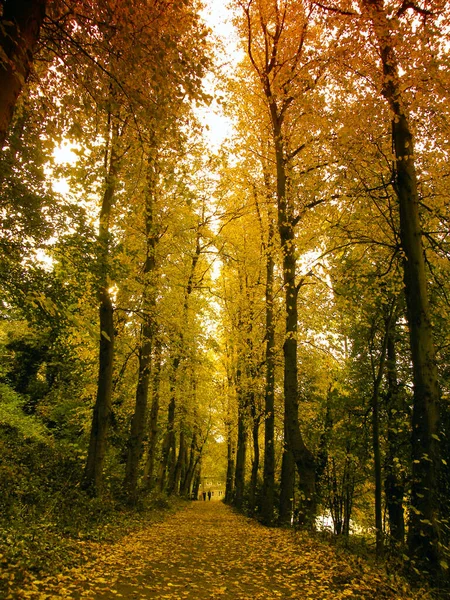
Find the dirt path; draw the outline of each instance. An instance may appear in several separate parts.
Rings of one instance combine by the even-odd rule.
[[[352,565],[336,555],[331,547],[308,537],[285,530],[265,528],[254,521],[236,514],[220,502],[193,502],[161,523],[154,524],[125,538],[118,544],[102,549],[102,557],[79,569],[75,569],[53,580],[41,581],[34,591],[23,591],[21,598],[109,600],[115,598],[125,598],[129,600],[166,599],[212,599],[218,597],[230,599],[272,599],[287,598],[325,600],[347,598],[384,600],[388,599],[417,600],[418,596],[407,592],[400,584],[363,565]]]

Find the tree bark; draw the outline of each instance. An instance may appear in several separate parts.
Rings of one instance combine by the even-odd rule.
[[[180,486],[183,467],[184,463],[185,465],[187,451],[186,447],[184,425],[182,422],[180,427],[179,444],[179,449],[174,468],[172,479],[169,484],[168,491],[169,494],[178,494],[180,490]]]
[[[168,473],[169,488],[173,488],[176,466],[176,435],[175,431],[176,389],[177,373],[184,354],[184,334],[181,330],[178,335],[178,348],[175,348],[175,353],[172,363],[172,370],[170,386],[170,398],[168,410],[168,418],[167,429],[163,444],[162,454],[159,472],[159,488],[162,492],[166,485],[166,477]],[[183,323],[186,324],[188,320],[189,300],[191,294],[194,289],[194,280],[196,268],[201,253],[200,236],[200,224],[198,224],[196,235],[196,244],[189,275],[184,296],[183,311]]]
[[[198,495],[201,481],[201,458],[200,456],[194,475],[193,480],[192,493],[192,497],[198,499]]]
[[[252,467],[250,483],[249,498],[249,509],[251,513],[255,512],[257,499],[258,476],[260,461],[259,434],[260,420],[260,416],[257,412],[255,404],[255,396],[252,392],[252,397],[250,402],[252,414],[252,431],[253,453]]]
[[[199,458],[198,454],[197,441],[197,426],[195,422],[190,446],[189,455],[189,460],[187,466],[186,472],[184,477],[182,483],[180,490],[180,494],[185,496],[189,496],[193,478],[196,466]]]
[[[231,419],[227,424],[227,469],[226,478],[225,501],[227,503],[231,503],[234,496],[234,485],[235,463],[235,452],[232,435],[231,426]]]
[[[341,535],[343,531],[343,523],[344,519],[343,510],[343,501],[344,485],[340,490],[335,458],[333,457],[331,461],[331,466],[332,474],[331,472],[330,501],[330,509],[333,521],[334,531],[336,535]],[[344,472],[345,474],[346,463],[344,463]]]
[[[41,26],[45,17],[46,7],[46,0],[10,0],[2,3],[3,13],[0,19],[0,47],[4,54],[0,59],[0,149],[4,142],[12,119],[15,106],[22,89],[30,73],[33,61],[33,53],[39,38]]]
[[[263,485],[261,503],[261,519],[264,524],[271,526],[274,516],[275,457],[274,436],[275,429],[274,410],[275,368],[274,354],[275,342],[275,326],[273,310],[273,295],[274,267],[273,250],[274,228],[273,222],[269,214],[269,226],[266,263],[266,297],[265,301],[266,311],[266,348],[265,352],[266,372],[264,416],[264,452]]]
[[[294,229],[295,222],[287,192],[287,178],[288,168],[293,158],[285,150],[285,140],[283,134],[283,129],[286,113],[295,99],[292,88],[287,92],[301,62],[306,23],[302,31],[296,33],[301,37],[291,58],[291,80],[277,90],[276,83],[277,73],[281,71],[278,64],[279,46],[283,31],[287,26],[286,15],[282,16],[277,3],[275,3],[273,19],[270,23],[265,20],[268,13],[259,6],[254,9],[258,11],[256,22],[265,45],[265,53],[254,53],[255,37],[253,30],[252,11],[252,2],[242,8],[246,17],[247,39],[247,50],[252,65],[260,80],[262,89],[267,102],[272,130],[272,137],[276,169],[276,190],[278,213],[278,229],[283,257],[283,279],[286,317],[285,338],[283,347],[284,359],[284,393],[287,439],[298,470],[301,489],[301,495],[299,509],[299,524],[314,527],[316,506],[315,491],[315,463],[313,455],[305,445],[300,429],[298,411],[297,350],[297,302],[298,288],[296,284],[296,253]],[[269,31],[269,24],[273,29],[273,33]]]
[[[131,428],[128,443],[128,448],[124,484],[124,489],[129,503],[135,504],[137,499],[139,466],[143,448],[143,443],[146,425],[148,397],[153,340],[155,333],[155,321],[156,291],[154,283],[154,272],[156,268],[155,252],[157,239],[154,228],[154,205],[155,183],[153,157],[149,157],[147,168],[147,189],[145,207],[146,248],[146,258],[143,271],[144,284],[143,293],[143,317],[144,321],[141,327],[141,341],[139,351],[139,359],[138,380],[135,401],[135,408],[131,423]]]
[[[174,461],[173,453],[175,448],[175,410],[176,406],[174,385],[173,380],[173,373],[170,392],[170,399],[168,407],[168,418],[167,427],[163,442],[162,448],[161,459],[158,477],[158,486],[160,491],[163,492],[166,487],[167,472],[169,471],[169,480],[173,463]],[[173,369],[178,368],[178,363],[174,362]]]
[[[375,501],[376,553],[377,557],[381,556],[383,549],[382,495],[382,470],[380,440],[379,427],[379,402],[380,390],[383,378],[386,360],[387,351],[391,325],[396,309],[396,298],[386,308],[385,312],[386,314],[383,339],[379,357],[378,366],[376,371],[373,355],[374,351],[375,329],[376,329],[375,322],[371,330],[370,343],[369,341],[373,378],[372,407],[372,444],[374,459]]]
[[[99,353],[99,368],[96,400],[94,408],[86,466],[83,477],[82,486],[91,496],[98,496],[101,492],[103,468],[107,444],[107,435],[110,423],[112,406],[112,382],[115,332],[113,318],[113,305],[109,290],[109,256],[110,220],[117,180],[119,161],[117,154],[118,132],[117,127],[113,124],[110,158],[106,161],[108,169],[100,214],[99,235],[98,234],[99,250],[98,266],[100,272],[98,289],[100,330]]]
[[[244,501],[245,483],[246,460],[247,448],[247,408],[242,388],[240,367],[236,374],[236,385],[238,401],[238,429],[237,442],[236,461],[234,481],[234,490],[233,503],[237,508],[241,509]]]
[[[353,504],[355,485],[355,481],[353,461],[353,457],[350,451],[349,445],[346,446],[346,455],[343,480],[343,522],[342,531],[343,535],[348,537],[350,533],[350,523]]]
[[[144,488],[148,491],[152,489],[154,485],[154,471],[155,453],[158,436],[158,423],[160,394],[159,390],[161,363],[161,346],[158,338],[156,338],[155,347],[155,355],[153,379],[153,392],[152,403],[149,422],[149,435],[147,455],[143,476]]]
[[[406,420],[404,407],[402,407],[397,375],[395,340],[395,323],[389,333],[387,351],[387,372],[388,392],[386,402],[388,417],[387,443],[385,473],[385,493],[389,522],[390,537],[395,546],[403,546],[405,536],[405,527],[403,501],[404,497],[404,482],[399,474],[400,459],[399,454],[399,430],[403,425],[402,421]]]
[[[383,551],[383,534],[382,511],[382,482],[381,459],[379,427],[379,386],[376,386],[373,392],[372,399],[372,445],[374,457],[375,501],[375,518],[376,540],[376,556],[380,557]]]
[[[293,511],[294,484],[295,476],[295,463],[293,455],[286,441],[282,457],[280,487],[279,514],[278,523],[283,526],[290,525],[292,517]]]
[[[298,409],[298,376],[297,353],[298,313],[297,301],[299,288],[296,284],[296,254],[294,228],[291,216],[288,212],[286,186],[287,180],[281,129],[276,112],[276,104],[272,109],[274,128],[276,162],[277,170],[278,227],[283,255],[283,280],[285,296],[285,340],[283,345],[284,363],[284,379],[285,425],[289,447],[293,454],[299,475],[301,490],[301,497],[299,503],[299,524],[313,527],[316,507],[315,488],[315,459],[304,443],[299,424]]]
[[[401,244],[404,254],[403,271],[413,370],[414,398],[412,425],[412,483],[408,541],[411,557],[424,569],[438,572],[441,553],[439,542],[439,502],[437,496],[437,475],[439,468],[439,402],[440,396],[431,321],[422,235],[419,212],[419,198],[412,132],[402,96],[399,67],[395,49],[395,43],[391,30],[393,23],[386,14],[382,0],[363,0],[362,4],[371,20],[378,43],[382,62],[384,79],[383,94],[392,112],[392,140],[395,157],[394,164],[394,188],[399,202]]]
[[[141,335],[141,346],[139,350],[139,359],[138,382],[136,392],[135,407],[131,422],[130,435],[129,433],[127,458],[124,483],[124,489],[127,499],[130,504],[135,504],[137,500],[138,482],[139,465],[142,454],[143,443],[147,411],[148,393],[150,374],[152,346],[153,324],[146,323],[142,326]]]
[[[382,381],[386,356],[390,324],[392,316],[392,311],[389,317],[386,321],[384,336],[379,360],[377,373],[375,369],[373,354],[374,351],[373,344],[375,336],[375,325],[372,329],[370,344],[372,368],[374,380],[373,380],[372,403],[372,447],[374,459],[375,502],[376,556],[381,556],[383,549],[383,533],[382,510],[382,472],[380,443],[379,424],[379,394]]]

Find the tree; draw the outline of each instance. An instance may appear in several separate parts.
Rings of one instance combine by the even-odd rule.
[[[398,202],[399,228],[401,247],[404,254],[403,273],[409,328],[414,381],[413,440],[413,467],[412,504],[409,537],[410,552],[421,564],[429,563],[430,568],[437,568],[439,561],[439,520],[436,496],[436,474],[439,468],[439,389],[434,347],[421,222],[419,211],[420,197],[413,137],[413,119],[409,112],[411,101],[404,80],[409,79],[413,64],[422,68],[429,61],[433,62],[435,54],[429,54],[430,40],[435,35],[428,26],[428,22],[433,16],[432,12],[413,3],[399,3],[396,8],[381,0],[361,0],[358,12],[343,4],[319,5],[325,10],[336,15],[359,28],[363,27],[373,39],[379,54],[374,58],[368,75],[378,86],[389,109],[390,131],[392,142],[392,177],[390,181]],[[360,37],[360,50],[352,50],[354,57],[359,57],[359,51],[366,52],[366,42]],[[423,51],[421,59],[410,52],[417,44]]]
[[[107,435],[111,418],[112,386],[115,329],[113,317],[113,301],[109,290],[110,282],[109,276],[111,216],[115,193],[117,188],[120,160],[119,140],[120,134],[117,119],[109,113],[108,120],[111,124],[111,131],[107,131],[111,141],[111,148],[107,147],[105,159],[106,170],[105,186],[100,213],[100,219],[98,239],[99,245],[99,255],[98,264],[99,274],[98,289],[99,311],[99,367],[97,392],[93,415],[89,448],[83,480],[83,487],[91,494],[97,497],[101,492],[103,469],[107,444]]]
[[[143,279],[142,308],[143,320],[141,326],[141,339],[139,347],[139,365],[135,409],[132,419],[131,424],[124,484],[125,491],[131,503],[136,503],[139,467],[139,463],[142,453],[142,444],[146,428],[147,405],[150,377],[152,354],[156,333],[156,297],[157,293],[156,278],[156,246],[158,242],[158,235],[155,221],[158,163],[154,149],[149,154],[147,161],[147,187],[145,195],[145,222],[146,256],[143,268]],[[158,401],[153,405],[151,430],[153,446],[156,440],[155,428],[157,427]],[[153,470],[153,447],[149,452],[150,465],[147,461],[147,478],[151,479]],[[158,387],[154,391],[154,399],[158,400]]]
[[[399,204],[401,242],[404,253],[404,280],[411,345],[414,381],[413,436],[412,508],[409,535],[409,545],[412,556],[434,568],[439,564],[440,551],[438,546],[439,534],[438,502],[436,496],[439,459],[439,390],[429,303],[429,297],[422,240],[422,231],[419,214],[419,195],[414,155],[413,134],[401,89],[401,79],[394,40],[391,33],[396,19],[389,20],[383,3],[379,0],[367,0],[361,4],[371,21],[381,55],[384,78],[382,92],[392,112],[392,136],[394,156],[394,178],[393,185]]]
[[[240,29],[245,40],[249,59],[264,95],[272,130],[272,152],[276,167],[276,190],[278,231],[282,252],[285,305],[284,377],[285,425],[287,449],[293,453],[299,474],[303,504],[299,512],[299,523],[313,525],[315,509],[315,463],[313,455],[304,443],[299,424],[297,344],[298,330],[298,295],[303,282],[297,278],[297,256],[295,234],[295,226],[300,219],[301,209],[294,200],[296,159],[309,144],[309,132],[299,133],[298,126],[293,127],[299,106],[316,86],[321,74],[321,68],[318,60],[309,61],[308,44],[315,44],[309,32],[311,12],[309,5],[300,4],[294,8],[282,1],[269,6],[263,1],[238,2],[244,14],[240,22]]]
[[[39,36],[41,27],[45,16],[47,0],[18,0],[12,1],[4,0],[1,4],[0,27],[0,142],[3,146],[12,118],[15,105],[23,87],[30,73],[33,61],[33,56]]]

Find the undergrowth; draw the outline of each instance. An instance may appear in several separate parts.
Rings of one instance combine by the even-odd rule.
[[[82,474],[83,458],[74,444],[62,444],[34,438],[24,440],[15,430],[2,428],[0,449],[0,598],[14,597],[14,589],[23,586],[29,581],[60,573],[67,569],[80,565],[92,558],[98,544],[104,542],[112,543],[127,534],[161,518],[167,511],[175,508],[180,501],[156,494],[140,498],[137,507],[129,508],[118,498],[119,481],[107,477],[105,491],[101,498],[91,498],[81,490],[79,484]]]

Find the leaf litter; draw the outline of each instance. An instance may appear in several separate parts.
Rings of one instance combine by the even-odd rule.
[[[342,555],[326,543],[306,534],[284,529],[266,528],[254,520],[235,513],[221,502],[199,502],[190,503],[164,521],[152,524],[127,536],[115,543],[90,543],[86,550],[89,559],[81,566],[71,568],[58,575],[32,582],[26,587],[10,595],[10,599],[53,600],[59,599],[88,600],[106,600],[123,598],[128,600],[165,599],[204,599],[220,597],[236,599],[269,600],[279,599],[320,600],[339,600],[351,598],[362,600],[424,600],[429,597],[425,591],[413,590],[399,577],[386,574],[384,570]]]

